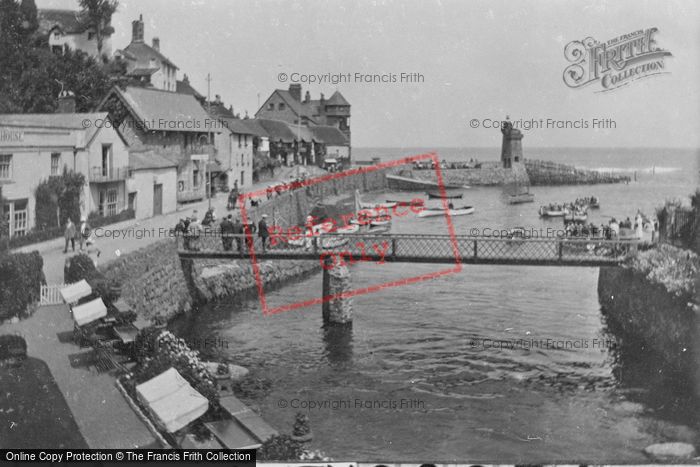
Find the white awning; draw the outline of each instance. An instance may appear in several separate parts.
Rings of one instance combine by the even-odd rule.
[[[89,284],[84,279],[78,282],[67,286],[60,290],[60,293],[65,303],[68,304],[74,303],[83,298],[91,294],[92,290]]]
[[[173,367],[148,381],[136,386],[137,395],[140,401],[150,412],[161,427],[171,433],[175,432],[203,415],[208,409],[209,401],[192,387]]]
[[[77,306],[72,308],[73,318],[75,322],[79,327],[90,323],[107,315],[107,309],[101,298],[98,298],[94,300],[79,306]]]

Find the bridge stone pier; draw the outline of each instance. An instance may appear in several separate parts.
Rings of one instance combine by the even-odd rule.
[[[331,260],[327,257],[324,262],[323,275],[322,295],[324,299],[327,297],[335,297],[322,303],[322,312],[324,325],[348,325],[352,323],[352,301],[350,297],[344,297],[339,295],[351,291],[351,274],[349,269],[345,264],[333,265]]]

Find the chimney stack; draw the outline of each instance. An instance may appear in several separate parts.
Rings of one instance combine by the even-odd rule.
[[[140,42],[144,42],[144,26],[143,17],[144,16],[140,15],[139,19],[132,22],[132,43]]]
[[[158,37],[154,37],[152,40],[152,48],[157,51],[159,52],[160,50],[160,42]]]
[[[296,101],[301,102],[301,92],[302,88],[301,84],[290,84],[289,89],[289,91],[292,96]]]
[[[55,113],[75,113],[76,107],[76,102],[74,93],[70,91],[61,91],[58,97],[58,105]]]
[[[214,103],[217,104],[217,105],[222,104],[221,96],[217,94],[216,93]]]
[[[310,101],[310,92],[307,90],[305,94],[304,102],[307,103]]]

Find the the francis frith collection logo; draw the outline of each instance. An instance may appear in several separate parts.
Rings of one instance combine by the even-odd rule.
[[[566,59],[571,63],[564,71],[563,78],[566,85],[572,88],[579,88],[598,82],[602,89],[595,92],[606,92],[625,86],[637,80],[668,72],[666,68],[665,58],[673,55],[669,52],[659,47],[656,42],[656,36],[658,29],[654,27],[622,35],[604,42],[597,41],[591,37],[578,41],[573,41],[566,45],[564,51]]]

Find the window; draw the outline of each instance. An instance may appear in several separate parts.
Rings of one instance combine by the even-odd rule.
[[[274,103],[269,103],[268,105],[268,109],[269,111],[273,111],[274,109]]]
[[[62,55],[63,53],[63,46],[59,45],[53,45],[51,48],[52,52],[57,55]]]
[[[241,171],[240,176],[240,185],[243,186],[245,182],[245,172],[243,171]]]
[[[53,35],[54,39],[59,39],[61,38],[61,34],[60,31],[54,31]]]
[[[195,189],[199,187],[200,175],[199,166],[195,163],[192,174],[192,184]]]
[[[90,41],[94,39],[95,35],[95,33],[91,31],[89,32],[88,33],[88,41]]]
[[[52,153],[51,156],[51,170],[50,174],[53,176],[54,175],[59,175],[59,171],[60,159],[61,154],[59,153]]]
[[[27,232],[27,227],[28,211],[27,213],[28,199],[23,200],[14,202],[12,232],[11,234],[17,236],[24,236]]]
[[[248,142],[247,135],[244,135],[244,145],[247,149],[248,145]]]
[[[102,144],[102,165],[101,170],[102,176],[106,177],[110,177],[112,167],[111,166],[112,157],[111,156],[112,148],[112,144]]]
[[[117,203],[118,193],[116,189],[110,189],[107,193],[107,207],[106,211],[108,216],[112,216],[117,214]]]
[[[244,158],[244,154],[241,154],[241,164],[239,165],[243,166],[245,165]]]
[[[2,154],[0,157],[0,179],[8,180],[12,178],[12,154]]]
[[[241,136],[243,135],[239,134],[238,135],[238,147],[241,148],[242,146],[242,140]]]
[[[278,105],[278,110],[280,110],[280,111],[285,109],[285,104],[281,102]]]

